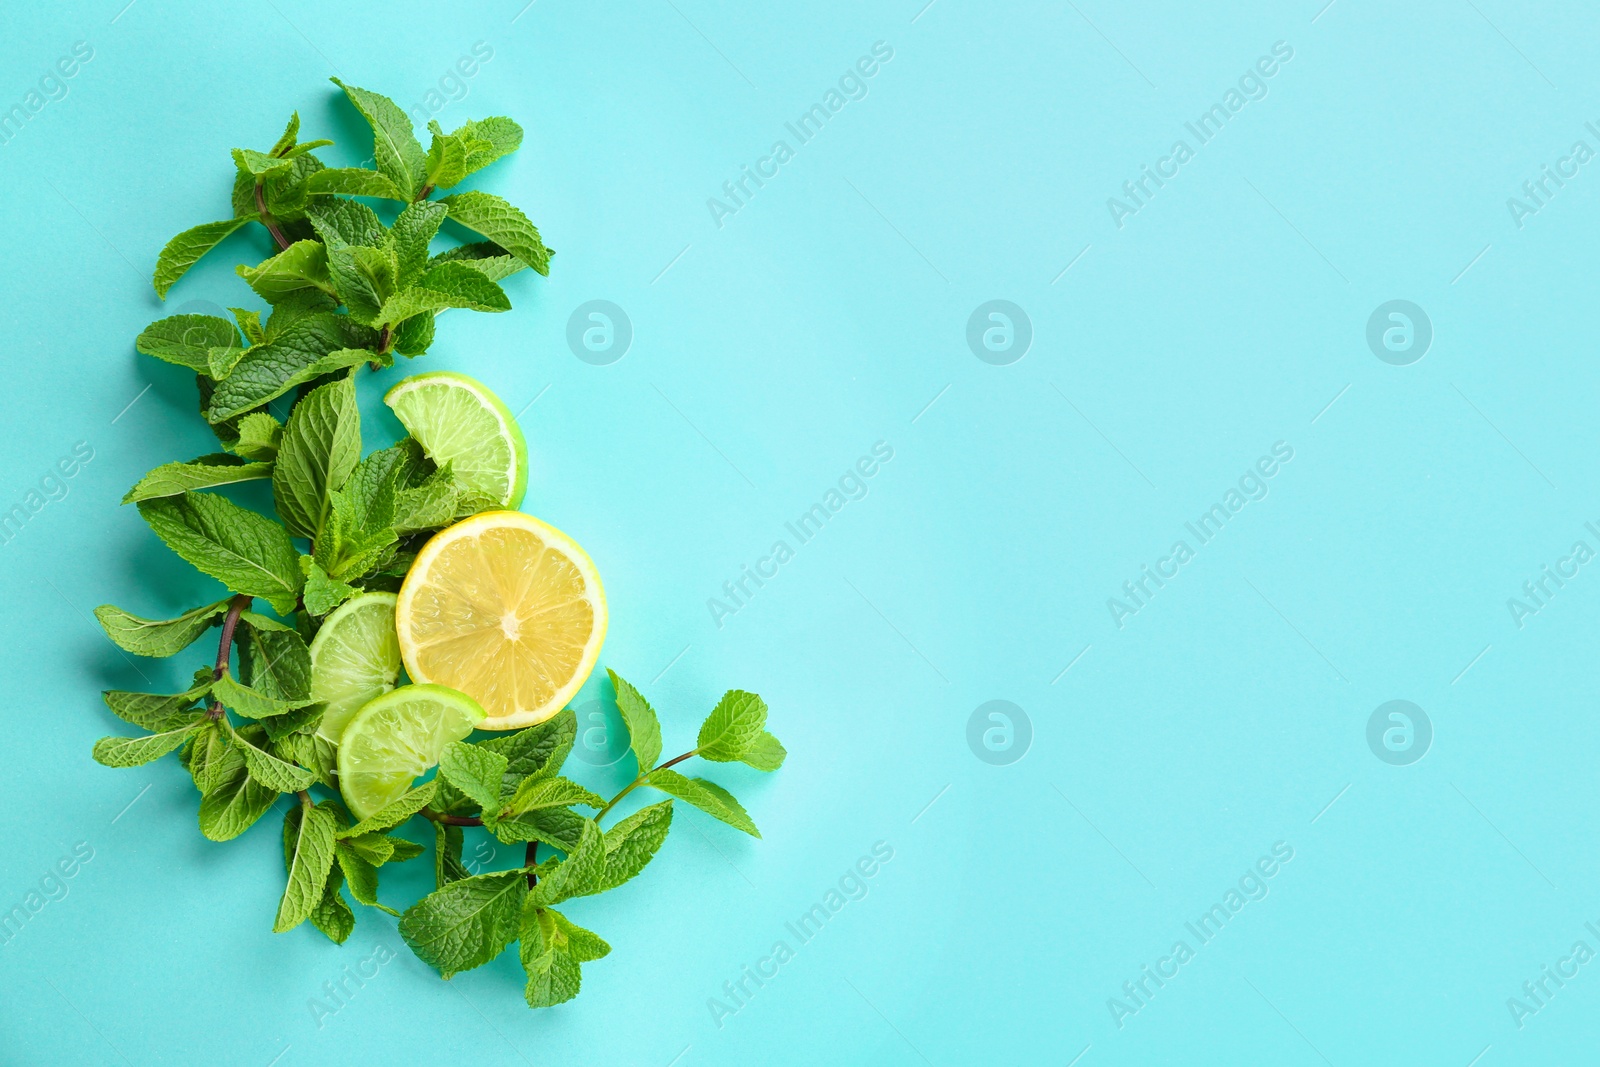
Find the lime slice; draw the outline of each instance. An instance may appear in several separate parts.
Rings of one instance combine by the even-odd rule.
[[[355,596],[330,614],[311,643],[311,700],[328,704],[317,733],[336,745],[346,724],[363,705],[394,688],[402,665],[395,625],[395,594],[372,592]]]
[[[406,378],[390,389],[383,399],[435,464],[451,463],[454,476],[468,487],[484,493],[504,507],[515,508],[521,504],[526,487],[528,461],[526,443],[513,415],[500,399],[479,381],[454,372],[431,372]]]
[[[437,533],[418,554],[403,583],[395,609],[401,656],[413,681],[444,684],[473,696],[489,714],[481,729],[508,730],[543,722],[558,713],[582,686],[596,664],[607,627],[607,603],[596,566],[580,546],[563,532],[518,511],[491,511],[478,514]]]
[[[365,819],[405,793],[419,776],[435,765],[448,743],[465,739],[486,715],[478,703],[464,694],[440,685],[423,684],[399,687],[369,702],[351,719],[345,729],[338,750],[338,781],[343,798],[356,819]]]

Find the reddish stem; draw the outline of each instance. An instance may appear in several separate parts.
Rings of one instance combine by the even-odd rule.
[[[262,183],[258,181],[255,186],[254,195],[260,221],[265,225],[281,250],[287,249],[291,243],[277,225],[276,222],[267,210],[265,203]]]

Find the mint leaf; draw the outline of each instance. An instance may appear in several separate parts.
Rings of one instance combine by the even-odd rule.
[[[295,242],[285,249],[254,267],[238,266],[235,272],[246,281],[255,292],[270,304],[277,304],[291,293],[309,289],[319,290],[331,296],[337,295],[329,275],[325,247],[321,242],[307,239]]]
[[[461,859],[464,836],[461,827],[435,822],[435,864],[436,888],[443,889],[447,884],[471,877],[471,873],[465,867]]]
[[[758,770],[769,772],[777,770],[786,758],[786,750],[776,737],[768,731],[763,731],[761,735],[745,749],[740,757],[741,761]]]
[[[333,811],[320,805],[312,806],[302,803],[291,808],[284,821],[284,848],[288,881],[273,927],[274,932],[281,933],[292,929],[308,918],[321,902],[334,860],[334,844],[338,823]]]
[[[388,837],[394,849],[390,862],[405,862],[420,856],[425,850],[422,845],[404,838],[396,837]]]
[[[232,313],[239,328],[250,345],[265,343],[265,337],[261,322],[260,313],[254,310],[235,307],[227,309]]]
[[[446,216],[448,211],[443,205],[428,201],[421,201],[409,205],[400,213],[390,231],[393,240],[398,266],[396,289],[403,289],[412,285],[422,276],[428,265],[429,254],[428,247]]]
[[[395,327],[393,335],[393,349],[408,358],[423,355],[431,345],[435,334],[435,323],[433,314],[419,314],[401,322]]]
[[[273,740],[273,751],[281,757],[285,757],[312,772],[319,783],[330,789],[337,789],[335,771],[336,747],[324,738],[313,733],[292,733]],[[283,722],[293,716],[289,715],[265,721],[264,726]]]
[[[211,371],[210,350],[219,347],[232,347],[238,345],[239,335],[234,324],[220,317],[196,314],[182,314],[160,319],[144,329],[135,341],[135,348],[140,353],[206,374]]]
[[[485,274],[462,262],[446,262],[430,269],[413,285],[387,299],[376,313],[373,322],[377,325],[392,325],[418,314],[433,313],[449,308],[461,308],[490,312],[510,310],[510,301],[499,285]]]
[[[600,892],[620,886],[641,872],[653,858],[668,834],[672,817],[673,801],[669,799],[647,807],[620,821],[605,832],[605,866],[593,892]]]
[[[268,462],[247,462],[227,453],[213,453],[185,463],[168,463],[154,469],[133,486],[122,499],[123,504],[160,497],[176,495],[192,489],[208,488],[271,477],[272,464]]]
[[[268,343],[248,350],[225,381],[218,383],[212,394],[206,414],[209,422],[218,423],[264,404],[296,386],[325,374],[377,357],[365,348],[377,346],[377,336],[341,315],[324,312],[303,313],[280,328],[276,321],[285,306],[281,304],[267,324]]]
[[[586,819],[577,846],[564,860],[540,865],[537,871],[540,882],[529,891],[528,901],[539,906],[553,905],[570,898],[597,892],[602,883],[606,864],[606,852],[603,834],[594,820]]]
[[[520,780],[529,776],[547,776],[555,774],[564,763],[574,743],[576,732],[576,714],[569,708],[565,708],[555,716],[541,723],[480,742],[477,747],[498,753],[507,759],[506,788],[514,788]]]
[[[400,935],[419,957],[446,977],[491,961],[518,936],[523,899],[526,892],[525,876],[521,869],[484,874],[449,882],[407,909],[399,922]]]
[[[504,812],[507,817],[515,817],[534,810],[580,804],[598,809],[604,806],[605,800],[572,780],[562,777],[529,777],[522,781],[511,798],[504,804]]]
[[[581,838],[586,819],[569,808],[553,807],[534,809],[517,816],[497,820],[490,828],[497,838],[507,844],[530,841],[537,841],[566,852],[576,848]]]
[[[252,744],[236,733],[235,739],[251,777],[262,785],[283,793],[292,793],[307,789],[314,783],[316,777],[312,772],[277,758]]]
[[[329,577],[311,556],[301,556],[299,561],[306,578],[302,596],[307,611],[313,615],[320,616],[328,614],[341,603],[353,596],[359,591],[356,587]]]
[[[248,174],[259,182],[271,177],[288,174],[293,166],[293,161],[271,154],[263,153],[252,150],[234,148],[232,152],[232,157],[240,172]]]
[[[310,914],[309,919],[316,928],[336,944],[343,944],[353,930],[355,922],[354,913],[339,893],[344,875],[335,868],[330,874],[324,889],[322,898]]]
[[[220,722],[208,717],[200,724],[200,728],[180,754],[180,761],[190,773],[197,790],[203,795],[217,787],[235,763],[242,765],[242,758],[232,748],[229,735],[225,733]]]
[[[339,78],[332,78],[371,126],[374,134],[373,158],[379,171],[409,195],[421,188],[425,168],[425,155],[416,137],[409,117],[389,97],[343,83]]]
[[[528,977],[525,996],[530,1007],[548,1007],[576,997],[581,985],[581,963],[602,958],[610,953],[610,946],[596,934],[575,925],[554,909],[536,906],[530,897],[524,907],[521,920],[519,955]]]
[[[164,732],[137,738],[105,737],[95,743],[92,754],[96,761],[108,767],[131,767],[151,762],[173,751],[185,743],[199,729],[199,724],[195,723]]]
[[[207,252],[248,222],[256,221],[256,215],[250,214],[223,221],[204,224],[182,232],[168,242],[159,255],[153,278],[153,287],[163,299],[173,284]]]
[[[454,133],[469,145],[464,171],[469,175],[518,149],[523,141],[523,131],[519,124],[509,118],[497,116],[478,120],[469,120]]]
[[[238,437],[235,443],[231,446],[233,451],[249,460],[269,463],[275,460],[281,441],[282,426],[271,414],[264,412],[253,412],[240,418],[237,425]]]
[[[187,647],[228,610],[229,600],[225,599],[215,603],[196,608],[170,620],[147,620],[111,605],[103,605],[94,609],[94,614],[111,640],[124,650],[138,655],[159,658],[170,656]]]
[[[386,231],[381,221],[372,209],[355,201],[336,199],[329,199],[312,206],[307,213],[313,228],[327,245],[360,245],[376,248],[385,241]]]
[[[724,822],[757,838],[761,836],[754,823],[739,802],[722,787],[702,778],[689,778],[671,769],[658,769],[647,776],[648,783],[666,793],[684,801]]]
[[[496,752],[463,742],[451,742],[440,756],[438,773],[464,794],[480,806],[486,822],[492,823],[498,813],[502,781],[508,764],[506,757]]]
[[[300,120],[297,111],[293,111],[284,132],[274,145],[269,154],[273,156],[284,156],[295,146],[300,128]]]
[[[330,168],[318,172],[308,179],[308,190],[314,194],[340,194],[350,196],[376,197],[405,202],[410,202],[410,197],[384,174],[363,168]]]
[[[277,524],[222,497],[189,491],[182,495],[142,501],[137,505],[142,516],[162,540],[188,563],[226,585],[232,592],[266,598],[281,615],[293,612],[303,579],[298,567],[296,553],[285,530]]]
[[[456,262],[482,273],[491,280],[497,282],[526,268],[526,264],[492,241],[470,243],[448,250],[431,258],[428,264],[430,268],[446,262]]]
[[[233,679],[231,675],[225,672],[213,683],[211,696],[229,709],[246,718],[259,719],[281,715],[294,709],[295,704],[258,691]]]
[[[278,791],[261,784],[252,778],[238,749],[230,746],[204,789],[199,809],[199,825],[203,835],[212,841],[226,841],[236,838],[253,825],[270,809],[279,795]],[[201,780],[197,774],[197,786]]]
[[[209,678],[205,683],[182,693],[170,695],[149,694],[123,691],[104,691],[103,698],[114,714],[133,725],[157,733],[164,733],[196,722],[198,713],[193,710],[195,703],[210,691]]]
[[[330,242],[328,246],[328,264],[333,282],[350,315],[355,321],[368,326],[378,325],[378,311],[397,287],[398,264],[392,247],[375,248]]]
[[[465,492],[446,464],[427,478],[423,483],[413,488],[402,489],[395,495],[391,524],[398,535],[434,529],[453,524]]]
[[[436,121],[430,121],[428,125],[432,138],[425,160],[425,172],[423,189],[448,188],[460,182],[467,175],[466,164],[469,148],[468,140],[456,134],[445,134]],[[483,148],[491,147],[485,142]]]
[[[549,259],[553,253],[543,243],[537,230],[522,212],[498,196],[477,191],[468,191],[443,198],[438,202],[447,206],[451,219],[505,248],[541,275],[548,275]]]
[[[310,699],[310,657],[306,644],[296,631],[282,627],[264,628],[257,624],[241,625],[236,631],[234,644],[238,654],[240,681],[271,698],[299,705]]]
[[[438,788],[437,781],[429,781],[407,792],[372,815],[353,826],[347,833],[346,837],[355,837],[375,832],[389,830],[402,824],[431,802]]]
[[[607,669],[616,691],[617,705],[629,733],[631,746],[636,756],[640,772],[647,772],[657,764],[661,753],[662,743],[658,718],[654,710],[638,690],[619,676],[615,671]]]
[[[395,839],[376,832],[351,837],[347,836],[341,839],[339,844],[352,850],[360,857],[376,867],[389,861],[395,850]]]
[[[703,723],[697,739],[697,754],[706,759],[718,762],[731,762],[740,760],[744,752],[763,735],[768,708],[758,695],[739,690],[729,690],[722,698]]]
[[[375,907],[397,917],[400,913],[380,902],[377,897],[378,881],[378,868],[363,857],[348,843],[341,841],[335,843],[335,857],[356,902]]]
[[[294,627],[283,622],[250,610],[240,612],[241,621],[266,631],[293,631]]]
[[[347,376],[313,390],[295,405],[286,424],[272,476],[276,510],[291,534],[317,540],[330,511],[329,494],[342,487],[360,460],[361,442],[359,417],[353,380]]]

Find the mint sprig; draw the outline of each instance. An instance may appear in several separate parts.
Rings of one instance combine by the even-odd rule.
[[[361,821],[353,820],[337,793],[335,747],[318,733],[324,707],[312,700],[310,644],[327,615],[359,592],[396,590],[420,547],[436,531],[496,503],[468,489],[410,438],[363,456],[358,397],[361,371],[424,355],[436,337],[436,315],[450,308],[502,313],[512,307],[504,283],[526,268],[547,276],[552,253],[528,216],[498,195],[460,184],[519,148],[524,131],[508,117],[470,120],[451,132],[430,121],[425,149],[404,111],[383,95],[333,79],[373,131],[372,168],[327,165],[315,154],[333,141],[301,139],[298,112],[269,149],[234,148],[230,218],[200,223],[170,239],[157,258],[151,283],[163,299],[194,265],[239,231],[259,224],[274,240],[274,255],[235,272],[262,306],[229,308],[230,317],[179,313],[151,323],[133,342],[137,352],[194,374],[199,412],[222,450],[162,464],[137,481],[124,497],[168,547],[227,593],[167,619],[103,605],[95,613],[111,640],[132,655],[170,658],[217,628],[217,651],[182,691],[170,694],[107,691],[107,708],[142,734],[101,738],[92,756],[107,767],[139,766],[175,753],[197,789],[199,831],[218,843],[242,836],[284,797],[284,888],[272,929],[284,933],[307,923],[338,944],[350,937],[357,920],[352,903],[400,916],[400,932],[416,954],[446,976],[482,965],[518,942],[530,1007],[557,1005],[579,992],[582,966],[612,951],[605,941],[555,908],[621,886],[642,872],[666,842],[676,798],[755,837],[759,831],[741,804],[720,785],[672,769],[694,756],[774,771],[786,754],[766,727],[767,706],[754,694],[730,690],[701,726],[695,749],[663,762],[659,717],[641,693],[613,672],[611,676],[638,767],[635,777],[608,800],[561,772],[577,736],[571,709],[533,727],[448,747],[437,775]],[[427,851],[401,834],[418,815],[432,825],[436,889],[401,912],[380,900],[382,869]],[[523,863],[502,871],[472,871],[462,859],[467,831],[523,846]],[[244,482],[269,482],[275,513],[256,511],[225,495]],[[624,797],[647,786],[667,795],[608,827],[600,825]],[[434,252],[441,234],[467,241]]]

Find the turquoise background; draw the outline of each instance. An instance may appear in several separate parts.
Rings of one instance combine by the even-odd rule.
[[[19,503],[80,440],[94,458],[0,550],[7,769],[0,782],[0,915],[25,902],[75,844],[93,854],[0,950],[0,1061],[9,1064],[418,1062],[640,1064],[1546,1064],[1589,1060],[1600,1033],[1600,963],[1590,961],[1518,1020],[1507,1003],[1581,941],[1600,952],[1596,691],[1600,581],[1589,564],[1519,626],[1506,603],[1598,526],[1594,273],[1600,162],[1589,162],[1519,225],[1506,203],[1600,121],[1594,12],[1582,3],[1455,0],[1154,4],[671,0],[229,5],[113,0],[7,6],[0,108],[16,103],[80,40],[94,57],[0,149],[3,510]],[[265,233],[236,237],[158,302],[147,281],[158,250],[179,229],[226,215],[232,146],[269,147],[294,108],[330,163],[356,165],[370,146],[329,74],[419,107],[477,41],[494,54],[437,113],[442,124],[507,113],[529,131],[523,150],[472,180],[524,207],[557,252],[549,279],[517,276],[509,315],[447,314],[422,369],[465,369],[520,409],[534,464],[525,507],[584,543],[605,576],[613,620],[603,659],[655,699],[671,749],[731,685],[763,693],[791,757],[778,774],[714,767],[764,829],[759,842],[687,809],[644,878],[568,912],[614,945],[571,1005],[530,1013],[514,954],[445,983],[410,955],[387,918],[365,909],[348,944],[269,929],[283,877],[275,819],[222,846],[199,837],[193,789],[172,761],[116,772],[89,761],[93,739],[120,730],[97,691],[179,684],[206,653],[136,663],[106,642],[88,612],[103,601],[159,616],[217,596],[116,501],[147,468],[212,449],[186,375],[133,353],[136,332],[186,301],[259,306],[231,268],[267,254]],[[880,440],[894,458],[720,628],[707,605]],[[1279,441],[1294,458],[1119,629],[1107,605]],[[1396,367],[1367,347],[1368,316],[1393,298],[1420,304],[1434,328],[1424,359]],[[622,306],[635,333],[624,359],[597,367],[568,349],[567,318],[595,298]],[[1421,761],[1391,766],[1367,746],[1368,717],[1395,698],[1424,708],[1434,735]],[[968,316],[992,298],[1024,308],[1033,343],[1009,366],[980,361],[966,343]],[[1025,759],[997,767],[968,748],[968,717],[997,698],[1023,708],[1033,731]],[[1208,145],[1184,130],[1278,41],[1294,53]],[[894,55],[806,145],[784,130],[880,40]],[[894,854],[808,944],[785,931],[877,841]],[[1279,844],[1294,854],[1206,945],[1186,929]],[[720,228],[706,202],[782,137],[795,155]],[[1106,204],[1181,137],[1195,155],[1119,228]],[[718,1019],[707,1003],[784,938],[794,955],[737,1013]],[[310,1001],[373,954],[388,961],[332,1015]],[[1136,1002],[1122,991],[1183,939],[1194,958]],[[406,366],[366,386],[368,448],[399,433],[377,396]],[[406,904],[429,876],[424,863],[385,879],[384,898]],[[614,790],[629,770],[573,764],[586,785]]]

